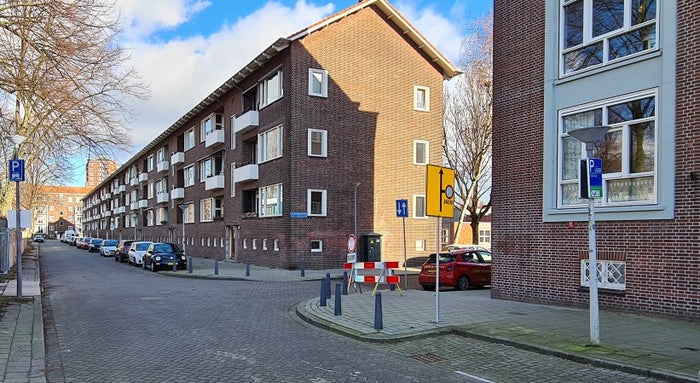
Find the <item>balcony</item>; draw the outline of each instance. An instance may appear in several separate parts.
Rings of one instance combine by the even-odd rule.
[[[223,189],[224,187],[224,176],[222,175],[218,175],[216,176],[212,176],[206,179],[205,182],[205,190],[209,191],[210,190]]]
[[[125,213],[126,209],[125,206],[118,206],[120,207],[116,207],[113,211],[113,214],[120,214]]]
[[[122,185],[124,184],[118,186],[117,191],[118,193],[122,193],[126,191],[126,185]]]
[[[138,205],[139,208],[147,208],[148,206],[148,200],[146,199],[141,199],[143,200],[139,200]]]
[[[139,203],[137,202],[131,202],[130,205],[130,210],[138,210],[139,206]]]
[[[234,183],[250,181],[253,180],[258,180],[258,164],[248,164],[250,165],[245,165],[234,169],[233,179],[234,178]]]
[[[148,173],[144,172],[143,172],[139,174],[138,181],[140,183],[147,182],[148,180]]]
[[[101,216],[104,218],[109,217],[113,214],[112,213],[111,211],[105,211],[101,213]]]
[[[234,129],[235,133],[244,133],[249,130],[253,128],[257,128],[259,124],[258,111],[252,110],[248,111],[242,115],[235,118],[234,123]]]
[[[156,203],[167,203],[169,200],[169,194],[168,192],[164,192],[162,193],[158,193],[156,196]]]
[[[170,198],[173,200],[184,199],[184,188],[175,188],[171,190]]]
[[[111,198],[111,193],[107,192],[108,193],[104,193],[101,195],[101,199],[104,200],[102,201],[107,200]]]
[[[173,166],[176,165],[184,163],[185,159],[185,155],[184,152],[176,152],[171,155],[171,157],[170,161]]]
[[[169,162],[167,161],[161,161],[156,164],[156,171],[159,173],[167,172],[169,169]]]
[[[211,132],[206,135],[205,147],[208,148],[214,145],[221,144],[225,143],[225,138],[224,131],[223,129],[219,129]]]
[[[138,186],[139,182],[138,178],[136,177],[130,179],[130,186]]]

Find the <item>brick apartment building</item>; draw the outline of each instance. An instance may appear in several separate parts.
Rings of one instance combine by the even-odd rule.
[[[365,0],[272,44],[139,152],[85,198],[85,234],[184,243],[188,255],[240,261],[281,268],[298,268],[303,258],[307,268],[338,267],[346,260],[348,236],[357,228],[360,260],[403,260],[403,236],[401,219],[396,218],[395,200],[407,198],[412,206],[405,237],[412,255],[425,256],[435,247],[436,222],[425,217],[425,164],[441,164],[443,83],[459,71],[385,0]]]
[[[32,210],[32,215],[33,225],[32,232],[37,233],[43,233],[53,238],[61,235],[67,230],[71,229],[81,233],[82,227],[82,211],[83,207],[82,198],[90,192],[91,188],[85,187],[63,186],[42,186],[39,191],[39,197]]]
[[[574,0],[535,2],[494,0],[494,98],[492,247],[494,254],[492,297],[540,303],[582,306],[588,304],[588,252],[587,201],[578,197],[578,162],[586,147],[567,133],[573,128],[608,125],[611,129],[596,144],[593,156],[603,158],[603,196],[595,202],[600,308],[688,318],[700,318],[700,135],[700,109],[697,102],[700,91],[700,36],[700,2],[687,0],[613,0],[601,2]]]
[[[92,158],[87,160],[86,167],[86,182],[85,187],[91,189],[95,187],[117,170],[118,166],[117,162],[112,159],[99,158],[93,159]]]

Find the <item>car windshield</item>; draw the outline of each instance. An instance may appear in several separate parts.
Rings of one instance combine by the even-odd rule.
[[[140,251],[146,251],[148,248],[150,244],[151,243],[137,243],[135,246],[135,250]]]
[[[118,243],[118,241],[116,240],[107,240],[104,242],[104,246],[116,246]]]
[[[449,253],[440,253],[440,257],[439,262],[442,263],[453,262],[455,259],[455,254]],[[428,264],[434,264],[436,263],[436,259],[435,254],[431,254],[426,262]]]
[[[103,241],[100,239],[93,239],[92,242],[94,244],[99,244]]]
[[[484,262],[491,263],[491,253],[486,251],[480,251],[479,253],[483,259]]]

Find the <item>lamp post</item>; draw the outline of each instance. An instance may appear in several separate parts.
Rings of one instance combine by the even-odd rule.
[[[354,187],[354,231],[355,241],[357,241],[357,231],[358,233],[357,224],[357,189],[361,182],[357,182]]]
[[[20,196],[20,179],[16,179],[15,195],[16,215],[16,223],[15,227],[16,233],[16,242],[17,286],[16,295],[18,298],[22,298],[22,256],[21,245],[22,235],[21,231]],[[13,159],[17,160],[19,156],[19,147],[26,139],[26,137],[19,135],[15,135],[9,138],[14,145],[14,152]]]
[[[591,345],[600,345],[599,322],[598,297],[598,277],[596,239],[596,234],[594,197],[589,190],[580,197],[588,199],[588,229],[589,261],[589,315],[590,337]],[[586,159],[584,166],[588,167],[588,161],[593,157],[595,144],[610,128],[609,126],[592,126],[569,130],[568,134],[586,145]],[[582,182],[581,175],[578,182]],[[582,169],[581,174],[586,169]]]
[[[187,204],[181,204],[177,206],[181,209],[182,213],[182,246],[183,254],[186,254],[185,232],[185,219],[188,206]]]

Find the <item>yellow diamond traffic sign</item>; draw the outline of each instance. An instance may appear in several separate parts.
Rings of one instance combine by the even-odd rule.
[[[454,216],[454,186],[455,174],[453,169],[432,165],[427,165],[426,192],[426,216],[446,217],[451,218]]]

